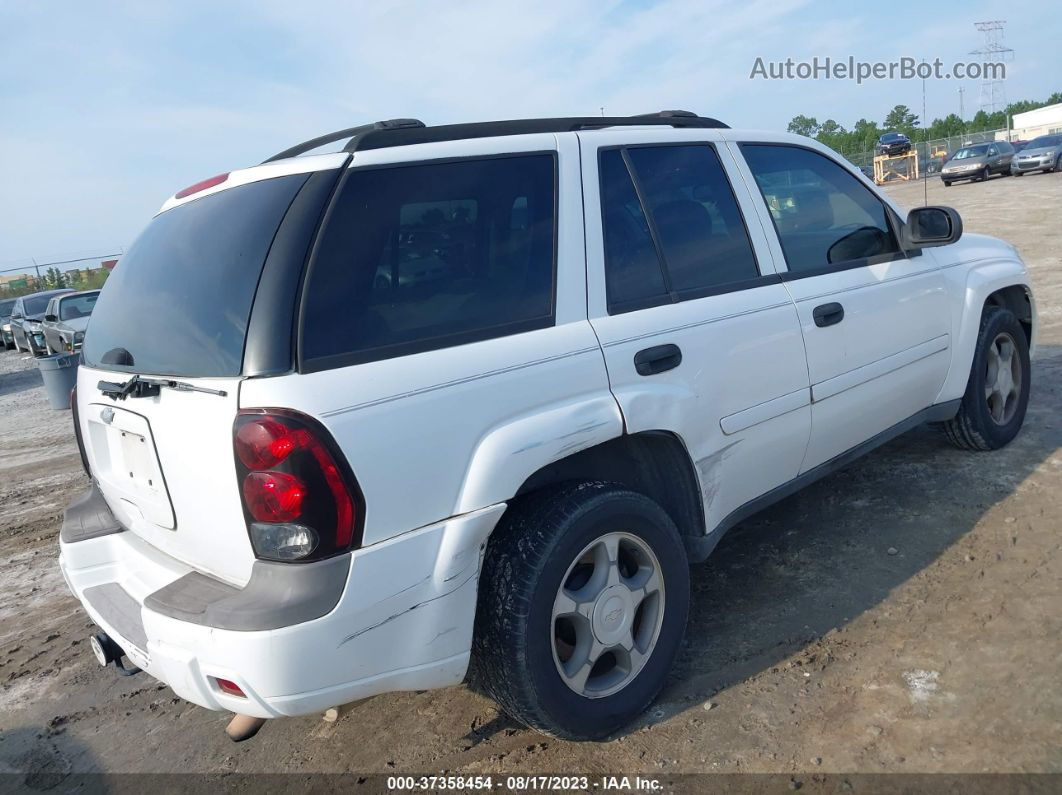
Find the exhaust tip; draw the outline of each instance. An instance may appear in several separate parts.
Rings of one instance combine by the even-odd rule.
[[[118,660],[124,655],[124,650],[105,633],[101,632],[90,636],[89,640],[89,644],[93,654],[100,665],[104,667]]]
[[[253,738],[265,723],[267,719],[238,714],[234,714],[226,728],[226,733],[233,742],[240,742]]]

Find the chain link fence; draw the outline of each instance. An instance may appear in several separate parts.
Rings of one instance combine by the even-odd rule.
[[[966,145],[990,142],[1002,139],[1007,141],[1008,129],[1002,129],[968,133],[961,135],[916,142],[912,142],[912,149],[917,153],[919,172],[923,174],[934,174],[940,171],[944,163],[959,149]],[[866,173],[871,174],[873,170],[873,160],[877,152],[872,148],[862,152],[843,154],[847,159]]]

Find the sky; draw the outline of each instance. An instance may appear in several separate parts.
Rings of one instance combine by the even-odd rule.
[[[84,255],[110,254],[128,246],[166,198],[187,185],[219,172],[254,164],[293,144],[338,129],[384,118],[417,117],[429,124],[538,116],[631,114],[679,107],[721,119],[733,127],[780,130],[797,114],[834,119],[849,128],[861,116],[879,122],[899,102],[922,116],[922,81],[750,80],[754,62],[824,58],[887,61],[904,57],[965,61],[982,44],[973,22],[1000,18],[999,2],[934,5],[906,0],[872,4],[805,0],[747,0],[741,4],[714,0],[538,0],[534,3],[487,0],[338,2],[333,0],[132,2],[0,2],[0,270]],[[1016,50],[1005,87],[1007,100],[1042,99],[1062,89],[1062,20],[1055,0],[1024,0],[1008,20],[1005,43]],[[926,82],[927,117],[942,117],[959,109],[958,87],[964,84],[967,119],[978,109],[978,81],[938,80]]]

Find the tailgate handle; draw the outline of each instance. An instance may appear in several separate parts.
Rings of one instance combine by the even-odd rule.
[[[638,374],[645,376],[657,374],[678,367],[682,360],[681,349],[675,344],[666,344],[645,349],[637,353],[634,358],[635,367]]]

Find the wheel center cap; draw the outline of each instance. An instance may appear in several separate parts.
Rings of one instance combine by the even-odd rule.
[[[596,600],[592,616],[593,632],[598,641],[606,645],[613,645],[620,641],[628,632],[633,618],[633,602],[630,590],[621,584],[617,584],[605,589]]]

